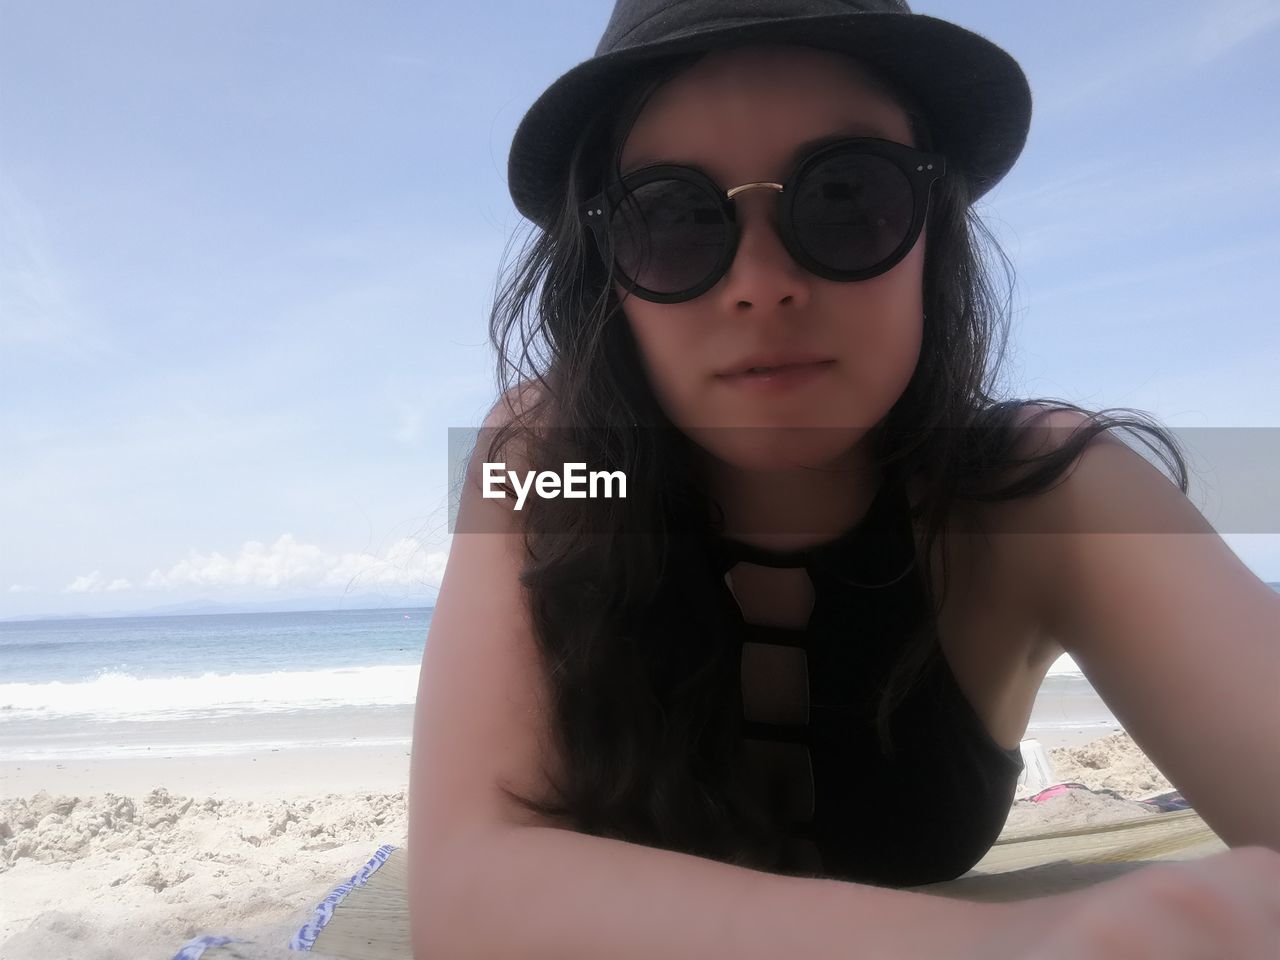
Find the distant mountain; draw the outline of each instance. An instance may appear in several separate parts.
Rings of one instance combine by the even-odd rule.
[[[397,603],[382,595],[367,593],[357,595],[312,597],[241,603],[226,603],[207,599],[203,599],[152,607],[140,610],[81,613],[45,614],[8,618],[0,618],[0,622],[90,619],[161,616],[227,614],[270,612],[308,612],[383,609],[432,609],[435,603],[416,598],[402,598]]]

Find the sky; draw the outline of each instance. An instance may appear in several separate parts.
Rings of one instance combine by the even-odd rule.
[[[215,3],[0,1],[0,618],[138,611],[199,599],[232,602],[374,593],[395,604],[431,603],[449,550],[448,428],[477,427],[498,393],[487,322],[500,272],[532,228],[513,208],[505,183],[508,146],[524,111],[556,77],[593,54],[612,3],[488,0],[484,4],[230,0]],[[1003,396],[1062,398],[1088,408],[1127,407],[1147,412],[1188,442],[1229,429],[1275,452],[1280,431],[1280,333],[1273,284],[1280,246],[1280,5],[1270,0],[1126,0],[1096,17],[1090,4],[1034,6],[1012,0],[920,0],[912,9],[958,23],[1007,49],[1027,72],[1035,104],[1029,139],[1014,169],[977,207],[1016,270]],[[1254,515],[1216,529],[1259,578],[1280,582],[1280,525]],[[1211,523],[1215,490],[1190,494]]]

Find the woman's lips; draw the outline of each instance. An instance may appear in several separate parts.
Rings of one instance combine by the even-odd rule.
[[[834,359],[820,362],[784,366],[757,373],[747,372],[729,375],[722,375],[718,378],[729,385],[744,389],[774,391],[795,388],[815,381],[825,375],[835,363]]]

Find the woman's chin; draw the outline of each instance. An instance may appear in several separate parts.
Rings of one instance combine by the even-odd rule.
[[[805,468],[814,469],[830,464],[842,456],[865,435],[866,431],[854,428],[802,427],[788,426],[758,426],[691,428],[687,432],[702,449],[723,463],[744,470],[763,471]]]

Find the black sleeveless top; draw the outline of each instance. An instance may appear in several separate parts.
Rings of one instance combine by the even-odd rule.
[[[1023,764],[1020,748],[1006,749],[993,740],[957,682],[939,647],[926,672],[891,714],[888,751],[876,732],[875,713],[881,691],[911,629],[925,613],[925,601],[904,488],[886,478],[863,519],[836,539],[805,550],[786,552],[765,550],[712,533],[705,539],[704,571],[714,577],[721,621],[729,626],[733,681],[730,709],[738,715],[739,762],[756,796],[773,811],[784,835],[776,868],[884,886],[907,887],[956,879],[971,869],[990,849],[1007,820]],[[804,630],[747,623],[725,576],[739,561],[781,568],[804,567],[813,586],[813,608]]]

